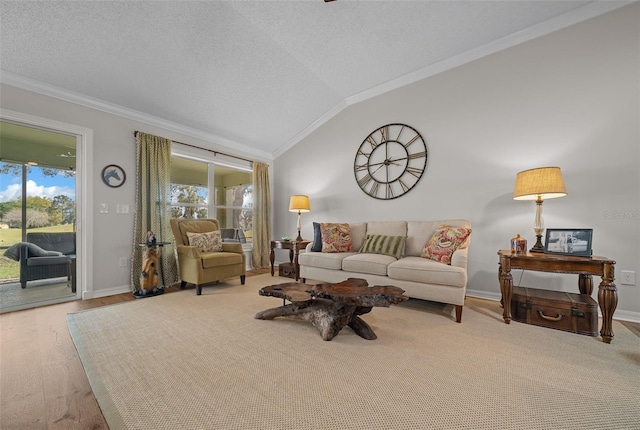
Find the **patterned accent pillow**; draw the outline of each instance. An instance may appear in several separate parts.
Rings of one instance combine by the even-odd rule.
[[[349,223],[321,223],[320,227],[322,239],[322,252],[327,253],[350,252],[352,251],[351,233]]]
[[[221,234],[219,230],[210,232],[200,233],[187,232],[188,239],[189,241],[189,245],[197,248],[201,253],[210,252],[221,252],[223,249],[222,243]]]
[[[451,255],[464,243],[471,233],[471,228],[458,227],[446,225],[440,225],[434,232],[430,239],[426,243],[422,252],[421,257],[438,261],[445,264],[451,264]]]
[[[363,244],[359,251],[361,253],[368,253],[388,255],[397,259],[401,258],[403,254],[407,237],[405,236],[367,235]]]

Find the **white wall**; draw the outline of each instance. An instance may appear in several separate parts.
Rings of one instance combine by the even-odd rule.
[[[97,297],[130,291],[130,267],[119,267],[119,257],[126,257],[130,259],[132,251],[135,204],[135,181],[136,156],[134,131],[138,130],[168,138],[181,142],[271,164],[272,162],[179,133],[76,104],[6,85],[1,85],[2,109],[13,111],[87,128],[93,130],[92,160],[86,172],[94,178],[89,192],[93,200],[93,216],[87,222],[93,257],[84,268],[88,272],[87,282],[81,286],[85,298]],[[125,170],[128,178],[123,186],[115,189],[105,186],[99,177],[101,170],[108,164],[117,164]],[[130,208],[129,214],[116,214],[117,204],[127,204]],[[108,203],[109,214],[100,214],[101,203]],[[206,151],[189,150],[193,155],[206,154]],[[224,157],[227,164],[233,164],[233,159]],[[173,247],[166,247],[164,252],[173,252]],[[173,242],[173,237],[165,239]]]
[[[536,241],[532,227],[536,203],[511,199],[516,173],[524,169],[553,165],[561,166],[569,196],[544,202],[545,226],[553,228],[593,228],[593,253],[616,260],[616,278],[622,269],[636,271],[638,286],[621,285],[617,279],[619,302],[615,317],[640,320],[640,7],[637,3],[456,68],[348,108],[274,161],[274,237],[295,236],[296,215],[287,211],[290,194],[309,194],[312,212],[303,215],[303,238],[313,238],[312,221],[434,220],[452,218],[468,218],[473,227],[469,267],[469,294],[499,299],[496,250],[508,248],[510,238],[519,233],[532,245]],[[428,143],[428,163],[425,175],[410,193],[390,201],[375,200],[362,192],[354,181],[353,162],[357,148],[372,130],[392,122],[406,123],[417,129]],[[577,276],[525,272],[522,285],[577,291]],[[515,272],[514,282],[518,282],[519,272]]]

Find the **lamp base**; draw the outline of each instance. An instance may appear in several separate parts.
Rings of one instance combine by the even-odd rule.
[[[300,231],[298,231],[298,237],[297,235],[296,241],[301,241],[305,240],[301,237]]]
[[[543,235],[536,235],[537,240],[535,244],[530,250],[530,252],[544,252],[544,247],[541,240],[542,236]]]

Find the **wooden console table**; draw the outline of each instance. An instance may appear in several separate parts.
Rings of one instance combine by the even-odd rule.
[[[288,249],[290,262],[293,263],[295,272],[295,280],[298,281],[299,279],[299,268],[298,257],[301,250],[305,248],[311,242],[303,240],[302,241],[292,240],[288,241],[276,240],[272,240],[270,246],[270,255],[271,271],[271,275],[274,276],[275,249]]]
[[[534,253],[513,254],[510,250],[498,250],[499,260],[499,278],[502,297],[503,311],[503,317],[506,324],[511,322],[511,301],[513,285],[513,280],[510,269],[520,269],[546,272],[579,274],[578,285],[581,294],[591,295],[593,288],[592,275],[601,276],[602,280],[599,285],[598,302],[602,316],[602,327],[600,332],[603,342],[610,343],[614,336],[612,329],[612,322],[618,299],[616,286],[614,282],[614,271],[615,261],[602,257],[595,256],[589,257],[570,256],[554,254]]]

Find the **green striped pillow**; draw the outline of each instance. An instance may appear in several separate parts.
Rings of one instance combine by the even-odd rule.
[[[363,244],[358,253],[368,253],[388,255],[398,259],[402,257],[404,250],[407,237],[405,236],[367,235]]]

